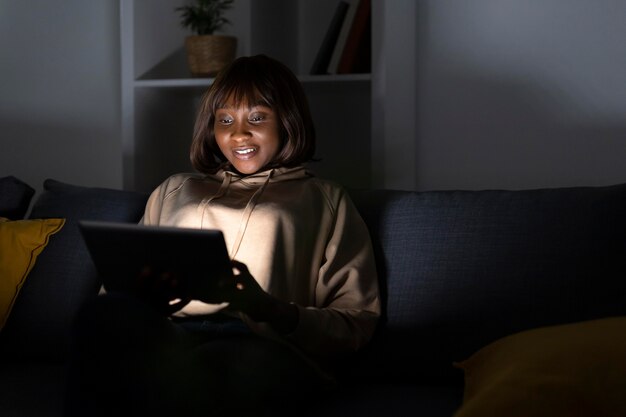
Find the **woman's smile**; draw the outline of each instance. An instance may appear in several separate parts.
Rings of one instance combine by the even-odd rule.
[[[255,156],[258,150],[258,148],[254,147],[240,147],[242,148],[237,148],[233,150],[237,158],[247,160]]]

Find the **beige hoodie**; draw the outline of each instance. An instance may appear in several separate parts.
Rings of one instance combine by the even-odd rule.
[[[168,178],[150,196],[142,222],[151,225],[220,229],[224,234],[231,258],[244,263],[263,289],[277,298],[296,304],[299,309],[299,322],[294,332],[282,337],[314,356],[324,356],[357,350],[371,338],[380,313],[380,305],[376,272],[370,238],[366,226],[344,190],[331,182],[316,178],[302,167],[274,169],[243,177],[231,172],[221,171],[214,175],[180,174]],[[244,318],[253,331],[269,337],[279,337],[266,323],[256,323]]]

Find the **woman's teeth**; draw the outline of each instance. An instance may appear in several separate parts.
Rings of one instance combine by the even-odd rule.
[[[235,153],[242,155],[248,154],[255,151],[255,148],[245,148],[247,149],[235,150]]]

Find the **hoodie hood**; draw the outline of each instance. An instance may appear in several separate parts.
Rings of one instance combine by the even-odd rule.
[[[227,194],[230,188],[241,188],[252,189],[257,188],[248,201],[243,212],[236,237],[230,251],[231,258],[235,258],[239,250],[242,240],[247,228],[250,217],[259,199],[268,185],[274,183],[311,177],[313,175],[308,173],[302,165],[294,168],[276,168],[263,171],[250,175],[244,176],[233,171],[221,170],[214,174],[206,176],[208,178],[221,183],[217,193],[202,202],[202,219],[205,219],[204,212],[209,205],[214,201],[221,198]],[[201,224],[201,228],[204,228],[204,224]]]
[[[254,174],[244,176],[236,172],[229,170],[221,170],[214,174],[208,174],[206,177],[222,183],[227,182],[227,177],[231,177],[228,182],[233,185],[237,183],[248,186],[261,185],[267,182],[271,183],[310,177],[314,176],[306,170],[304,166],[296,166],[298,167],[288,168],[282,167],[260,171]]]

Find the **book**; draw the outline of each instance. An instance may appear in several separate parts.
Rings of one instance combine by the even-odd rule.
[[[351,30],[355,15],[361,0],[344,0],[349,3],[349,7],[347,11],[332,54],[330,60],[327,71],[329,74],[333,74],[337,73],[337,68],[349,34]]]
[[[342,0],[338,4],[326,32],[311,69],[311,74],[327,74],[328,66],[344,20],[350,4]]]
[[[350,31],[347,37],[337,69],[337,73],[341,74],[354,73],[367,73],[371,71],[371,0],[361,0],[356,11]]]

